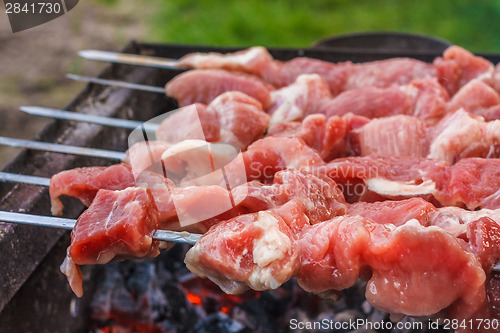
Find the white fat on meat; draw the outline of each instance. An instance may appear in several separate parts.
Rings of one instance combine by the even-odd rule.
[[[483,127],[483,133],[484,139],[489,145],[490,149],[486,158],[499,158],[497,150],[500,145],[500,120],[493,120],[495,121],[486,122]]]
[[[331,93],[327,84],[318,74],[303,74],[298,77],[294,83],[280,89],[271,92],[271,105],[267,111],[271,116],[270,124],[274,124],[300,120],[302,120],[306,115],[316,113],[323,101],[332,97]]]
[[[456,112],[446,121],[442,123],[444,129],[438,134],[434,138],[430,147],[430,151],[427,158],[442,160],[452,164],[464,154],[466,150],[474,150],[478,144],[489,146],[483,137],[482,122],[470,116],[464,109],[461,109]]]
[[[263,236],[255,240],[253,246],[253,261],[257,266],[252,273],[249,279],[249,285],[252,289],[256,290],[277,289],[284,281],[279,281],[273,274],[273,269],[270,265],[276,261],[292,255],[292,243],[288,236],[280,231],[278,221],[270,212],[262,211],[258,213],[258,218],[254,225],[263,231]],[[289,264],[282,269],[290,271],[286,275],[291,276],[294,266]]]
[[[73,260],[68,254],[64,260],[60,267],[61,272],[67,277],[70,287],[77,297],[83,297],[83,286],[82,288],[83,278],[82,273],[80,268]]]
[[[415,184],[399,182],[386,179],[382,178],[372,178],[370,179],[364,180],[369,190],[382,195],[391,196],[410,196],[432,194],[436,192],[436,184],[431,180],[426,180],[419,184]]]
[[[262,211],[251,215],[243,215],[218,225],[208,231],[186,254],[185,261],[187,268],[195,275],[209,279],[215,283],[225,292],[229,294],[238,294],[250,288],[260,291],[270,289],[276,289],[291,278],[296,271],[298,264],[298,252],[293,239],[288,235],[286,230],[282,231],[279,227],[288,228],[283,220],[271,211]],[[243,239],[244,248],[239,248],[240,242],[226,241],[240,239],[240,233],[252,237],[252,241],[247,243]]]
[[[500,209],[490,210],[492,209],[481,209],[477,211],[471,211],[456,207],[444,207],[434,211],[430,212],[429,216],[430,220],[430,225],[436,226],[442,229],[456,237],[466,235],[467,231],[467,224],[478,220],[483,217],[488,217],[500,224]]]
[[[500,190],[499,188],[496,192],[484,198],[480,201],[480,207],[499,207],[500,205]],[[500,219],[499,219],[495,221],[500,221]]]

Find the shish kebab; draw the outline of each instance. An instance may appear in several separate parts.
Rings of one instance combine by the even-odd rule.
[[[13,223],[64,229],[72,230],[77,220],[71,219],[63,218],[19,213],[0,211],[0,221]],[[153,236],[154,240],[189,244],[192,245],[203,235],[194,233],[160,230],[156,230]],[[0,181],[9,182],[14,182],[42,186],[49,186],[50,180],[49,178],[15,174],[4,172],[0,172]],[[496,272],[500,272],[500,264],[497,264],[491,269]]]

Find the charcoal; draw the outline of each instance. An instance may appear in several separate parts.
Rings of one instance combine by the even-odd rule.
[[[237,321],[229,317],[222,313],[218,312],[210,315],[197,324],[191,332],[196,333],[242,333],[251,332],[251,330],[245,327]]]

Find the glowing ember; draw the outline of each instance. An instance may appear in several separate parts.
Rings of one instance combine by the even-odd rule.
[[[201,297],[197,295],[191,293],[187,293],[186,296],[187,299],[192,303],[196,305],[200,305],[202,301]]]

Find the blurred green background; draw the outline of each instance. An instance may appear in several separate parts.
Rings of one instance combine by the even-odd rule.
[[[378,30],[410,32],[438,36],[476,52],[500,52],[500,0],[494,0],[421,0],[417,1],[385,0],[374,1],[360,0],[355,1],[343,0],[295,0],[261,1],[257,0],[235,1],[214,0],[208,1],[184,0],[156,1],[141,2],[157,8],[147,20],[148,34],[144,39],[162,42],[243,46],[247,45],[290,46],[304,47],[321,38],[343,33]],[[94,0],[106,3],[110,6],[119,5],[120,0]]]

